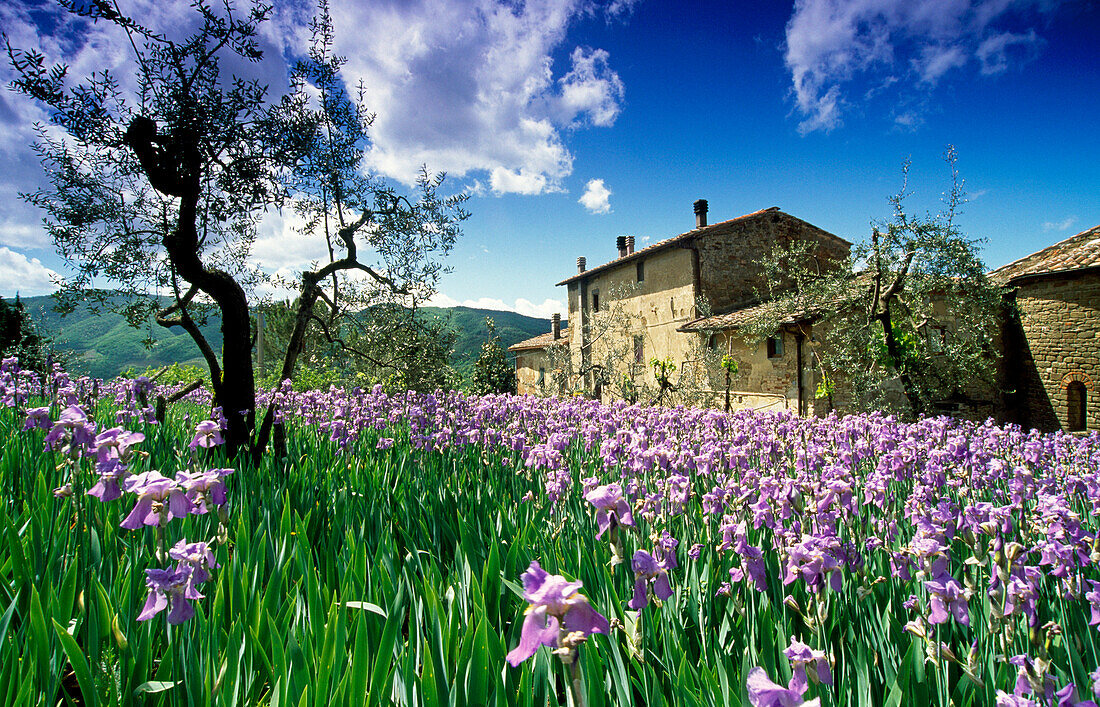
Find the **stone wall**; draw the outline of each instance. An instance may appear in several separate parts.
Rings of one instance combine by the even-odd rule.
[[[1066,274],[1022,280],[1015,285],[1015,301],[1018,317],[1008,316],[1004,334],[1005,356],[1005,380],[1009,391],[1004,419],[1045,431],[1069,428],[1069,385],[1077,380],[1084,385],[1087,411],[1085,425],[1088,430],[1100,430],[1100,274],[1094,270],[1075,274]]]
[[[814,240],[818,242],[817,258],[823,265],[847,255],[849,246],[846,242],[802,220],[779,211],[770,211],[757,216],[735,221],[724,227],[713,228],[695,240],[699,257],[700,287],[702,296],[706,297],[713,311],[724,312],[747,305],[759,299],[761,293],[766,291],[766,284],[758,261],[769,253],[775,245],[788,246],[797,240]],[[775,283],[776,288],[784,283]]]

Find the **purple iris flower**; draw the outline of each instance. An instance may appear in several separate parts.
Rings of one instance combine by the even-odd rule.
[[[754,707],[819,707],[820,703],[818,698],[808,701],[803,701],[802,697],[806,689],[804,684],[800,690],[796,689],[792,679],[792,684],[785,688],[777,684],[770,679],[764,669],[760,667],[754,667],[747,676],[746,685],[750,704]]]
[[[203,595],[196,591],[191,582],[191,573],[188,569],[180,570],[146,569],[146,585],[149,590],[143,609],[137,618],[138,622],[148,620],[164,609],[170,607],[167,619],[169,624],[180,624],[194,616],[194,609],[188,601],[203,599]]]
[[[122,496],[122,490],[121,485],[125,482],[128,472],[125,465],[116,459],[97,465],[101,474],[97,482],[86,494],[95,497],[104,503],[116,500]]]
[[[199,447],[206,448],[211,448],[224,443],[221,433],[221,429],[218,423],[212,420],[206,420],[199,423],[196,427],[196,433],[189,445],[190,449],[195,449]]]
[[[524,599],[529,603],[522,629],[519,644],[506,655],[507,662],[514,667],[534,655],[541,645],[556,646],[562,633],[579,632],[585,636],[595,633],[610,634],[609,621],[593,609],[587,599],[578,593],[583,584],[579,581],[570,582],[561,576],[548,574],[536,561],[532,561],[527,571],[523,573]]]
[[[597,539],[601,538],[606,531],[620,525],[627,527],[636,527],[632,514],[629,502],[623,497],[620,484],[613,483],[597,487],[585,494],[585,499],[591,503],[597,510],[596,516],[598,528]]]
[[[50,411],[48,407],[39,407],[39,408],[28,409],[23,431],[37,428],[38,429],[49,430],[52,425],[52,420],[50,416]]]
[[[145,440],[145,434],[138,432],[131,432],[119,427],[115,427],[98,434],[95,438],[94,443],[96,450],[98,463],[103,463],[107,461],[116,459],[125,462],[129,459],[131,447]]]
[[[126,480],[126,491],[137,494],[138,500],[131,512],[120,524],[122,528],[136,530],[145,525],[153,525],[157,526],[171,518],[182,518],[192,511],[192,503],[185,494],[183,489],[173,480],[165,477],[157,471],[153,470],[132,476]]]
[[[932,624],[940,624],[948,622],[952,613],[960,625],[969,626],[968,601],[970,594],[954,577],[945,574],[933,581],[925,581],[924,584],[930,595],[929,605],[930,609],[929,620]]]
[[[232,468],[212,469],[200,473],[177,472],[176,480],[179,485],[192,505],[191,513],[198,515],[208,513],[207,503],[217,506],[225,505],[226,495],[223,477],[234,472]]]
[[[833,681],[829,661],[824,651],[811,649],[807,644],[792,638],[790,646],[784,650],[784,655],[790,660],[792,671],[792,676],[789,687],[803,693],[808,686],[806,666],[813,666],[816,671],[814,677],[815,681],[825,685],[832,685]]]
[[[168,556],[179,561],[176,571],[189,571],[191,584],[206,582],[210,577],[209,570],[219,566],[212,551],[206,542],[189,543],[185,540],[181,540],[169,550]]]
[[[1090,604],[1090,615],[1089,626],[1100,626],[1100,583],[1093,580],[1087,580],[1090,587],[1089,591],[1085,593],[1085,598]],[[1100,667],[1096,670],[1100,671]]]
[[[629,608],[639,610],[648,605],[648,599],[647,586],[652,583],[654,596],[662,600],[667,600],[673,593],[670,585],[666,568],[660,563],[648,552],[644,550],[637,550],[630,563],[635,575],[634,593],[633,597],[628,603]]]
[[[805,536],[801,542],[791,547],[788,555],[787,572],[782,584],[787,585],[801,578],[812,592],[820,592],[827,582],[833,591],[840,592],[842,588],[841,579],[841,565],[835,555],[839,548],[836,539],[832,537]]]
[[[676,557],[676,548],[680,542],[666,530],[662,532],[661,537],[656,540],[654,548],[656,554],[660,559],[660,563],[666,570],[675,569],[679,566]]]
[[[67,441],[68,445],[62,450],[66,452],[74,448],[89,447],[94,445],[95,429],[95,423],[90,421],[84,411],[78,405],[70,405],[60,414],[59,418],[47,434],[44,441],[47,449],[54,449],[63,441]]]
[[[1054,693],[1057,700],[1057,707],[1097,707],[1096,701],[1090,700],[1079,700],[1075,684],[1071,682],[1064,687]]]

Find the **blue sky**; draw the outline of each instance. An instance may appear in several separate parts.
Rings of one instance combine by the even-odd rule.
[[[1100,8],[1096,3],[1047,0],[801,0],[791,3],[543,0],[503,5],[487,0],[398,0],[355,3],[333,0],[338,51],[348,56],[347,75],[365,80],[369,105],[378,115],[369,162],[374,170],[398,182],[408,181],[419,164],[450,173],[452,189],[469,191],[471,213],[436,302],[476,304],[546,316],[565,300],[556,283],[571,273],[580,254],[593,266],[613,258],[615,236],[634,235],[641,246],[693,227],[692,201],[707,198],[712,223],[773,205],[854,242],[867,237],[871,220],[889,217],[887,197],[900,187],[902,162],[911,158],[911,208],[935,210],[950,178],[940,155],[953,143],[970,199],[959,221],[970,236],[986,239],[982,255],[991,269],[1100,223],[1100,49]],[[0,155],[12,167],[0,175],[0,295],[48,291],[47,270],[64,271],[36,224],[39,215],[12,198],[42,181],[27,140],[26,124],[38,110],[8,91],[0,99]],[[18,2],[0,8],[0,23],[19,46],[39,44],[48,55],[80,66],[127,66],[126,49],[89,26],[74,31],[46,4]],[[256,260],[268,271],[290,273],[316,255],[315,246],[295,241],[284,219],[271,215],[256,246]],[[265,75],[277,81],[285,58],[303,47],[305,8],[281,3],[265,35],[269,59]],[[135,7],[155,22],[172,23],[186,11],[186,2]]]

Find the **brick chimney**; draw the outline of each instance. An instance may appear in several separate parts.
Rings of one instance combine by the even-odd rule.
[[[696,217],[696,229],[707,226],[708,202],[704,199],[700,199],[694,202],[694,213]]]
[[[552,336],[553,340],[559,340],[561,337],[561,314],[556,312],[552,314]]]
[[[634,253],[635,245],[635,236],[626,236],[626,247],[628,255]]]
[[[616,246],[618,253],[618,257],[623,257],[627,255],[626,236],[618,236],[616,240]]]
[[[578,274],[585,272],[586,268],[586,258],[583,256],[577,258],[577,268]]]

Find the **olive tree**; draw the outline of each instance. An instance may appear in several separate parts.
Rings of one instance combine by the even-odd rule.
[[[70,82],[65,65],[48,67],[40,51],[5,46],[15,77],[11,86],[47,107],[51,124],[38,126],[37,148],[50,186],[23,196],[46,212],[46,228],[71,272],[58,295],[63,307],[86,298],[121,311],[137,326],[152,313],[162,326],[183,328],[197,344],[210,370],[215,403],[221,406],[228,421],[227,444],[233,453],[251,442],[256,401],[248,291],[263,274],[249,258],[260,218],[270,209],[289,204],[308,216],[301,236],[325,238],[329,259],[300,277],[297,335],[312,324],[332,326],[351,298],[340,298],[340,274],[357,273],[379,288],[346,278],[349,289],[361,288],[375,304],[416,306],[444,269],[440,261],[458,234],[461,199],[442,199],[436,194],[443,178],[423,174],[413,200],[358,172],[370,117],[343,91],[338,59],[331,57],[331,24],[324,4],[314,27],[314,43],[308,58],[294,68],[292,89],[284,99],[273,103],[264,84],[241,73],[222,71],[223,64],[245,67],[263,58],[256,30],[270,16],[271,6],[253,1],[244,9],[195,0],[196,26],[181,38],[154,30],[125,15],[112,0],[62,3],[71,13],[113,26],[133,53],[135,78],[129,91],[107,70]],[[211,311],[220,317],[223,340],[220,354],[203,335],[198,324]],[[282,369],[290,377],[300,348],[293,336]],[[332,318],[326,323],[314,315],[313,304],[327,297]],[[252,445],[258,453],[265,447],[268,424]],[[111,294],[89,288],[104,281],[116,289]],[[310,92],[322,95],[318,106],[305,99]],[[158,294],[172,297],[165,308]]]
[[[902,189],[889,199],[893,214],[889,221],[872,223],[870,238],[854,246],[848,260],[821,263],[804,243],[771,252],[762,261],[769,289],[760,295],[769,303],[746,329],[751,339],[769,336],[792,320],[813,325],[808,348],[823,376],[818,395],[833,397],[841,386],[852,409],[892,409],[912,416],[933,412],[938,402],[965,396],[977,382],[993,388],[996,360],[993,339],[997,332],[1002,302],[1001,290],[988,277],[978,253],[979,241],[963,234],[956,220],[965,198],[954,149],[949,147],[944,157],[950,169],[951,187],[945,194],[941,213],[912,214],[907,207],[909,162],[904,163]]]

